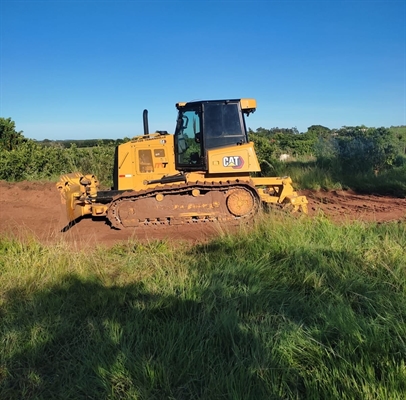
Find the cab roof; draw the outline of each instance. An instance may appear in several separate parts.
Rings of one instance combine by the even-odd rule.
[[[206,100],[187,102],[180,102],[176,103],[176,108],[179,110],[187,106],[187,105],[202,104],[212,102],[240,102],[243,112],[250,113],[255,111],[256,109],[256,100],[251,98],[244,98],[240,99],[236,99],[214,100]]]

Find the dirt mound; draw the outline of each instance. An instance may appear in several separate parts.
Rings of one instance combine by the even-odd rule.
[[[96,221],[85,218],[66,232],[60,230],[66,225],[65,211],[60,202],[59,193],[53,183],[31,182],[8,183],[0,180],[0,235],[10,235],[20,237],[30,236],[42,242],[67,242],[77,247],[100,245],[112,245],[117,242],[131,239],[134,233],[130,230],[113,230],[104,220]],[[380,196],[370,196],[358,195],[349,191],[316,192],[304,191],[300,193],[306,195],[309,201],[309,214],[313,216],[321,213],[336,221],[357,220],[381,222],[390,221],[406,221],[406,199],[395,198]],[[196,227],[192,225],[167,227],[148,227],[144,229],[137,229],[136,236],[137,240],[167,239],[192,242],[199,242],[207,240],[217,234],[221,228],[215,223]]]

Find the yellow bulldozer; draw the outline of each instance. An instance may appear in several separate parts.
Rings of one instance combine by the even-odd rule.
[[[295,211],[307,212],[307,199],[294,191],[290,177],[254,177],[255,173],[260,172],[260,167],[253,145],[249,140],[244,117],[256,111],[256,101],[252,99],[223,100],[197,101],[176,104],[178,114],[175,134],[168,134],[165,130],[149,134],[147,109],[143,113],[144,134],[116,147],[113,171],[113,187],[109,190],[100,190],[97,178],[90,174],[72,173],[61,176],[57,186],[66,209],[69,224],[74,223],[87,215],[106,218],[113,228],[121,229],[149,225],[167,225],[251,219],[264,204],[287,205]]]

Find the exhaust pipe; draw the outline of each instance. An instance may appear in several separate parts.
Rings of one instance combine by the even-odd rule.
[[[143,114],[143,123],[144,131],[144,135],[148,135],[149,134],[148,117],[148,110],[146,109],[144,109]]]

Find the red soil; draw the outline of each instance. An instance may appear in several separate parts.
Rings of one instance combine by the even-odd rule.
[[[24,182],[12,183],[0,181],[0,236],[9,236],[21,238],[32,237],[44,243],[66,242],[79,248],[97,245],[105,245],[109,246],[122,241],[126,241],[132,238],[138,240],[169,239],[173,241],[187,241],[193,243],[205,241],[218,234],[223,229],[216,224],[201,225],[189,225],[166,227],[147,227],[143,229],[139,228],[135,231],[130,230],[114,230],[102,220],[96,221],[86,218],[81,221],[65,232],[60,231],[66,224],[65,213],[60,201],[59,193],[53,183]],[[336,222],[358,220],[376,222],[399,221],[406,222],[406,199],[381,196],[363,195],[358,195],[350,191],[317,192],[305,191],[300,193],[306,195],[309,201],[309,217],[322,213]]]

